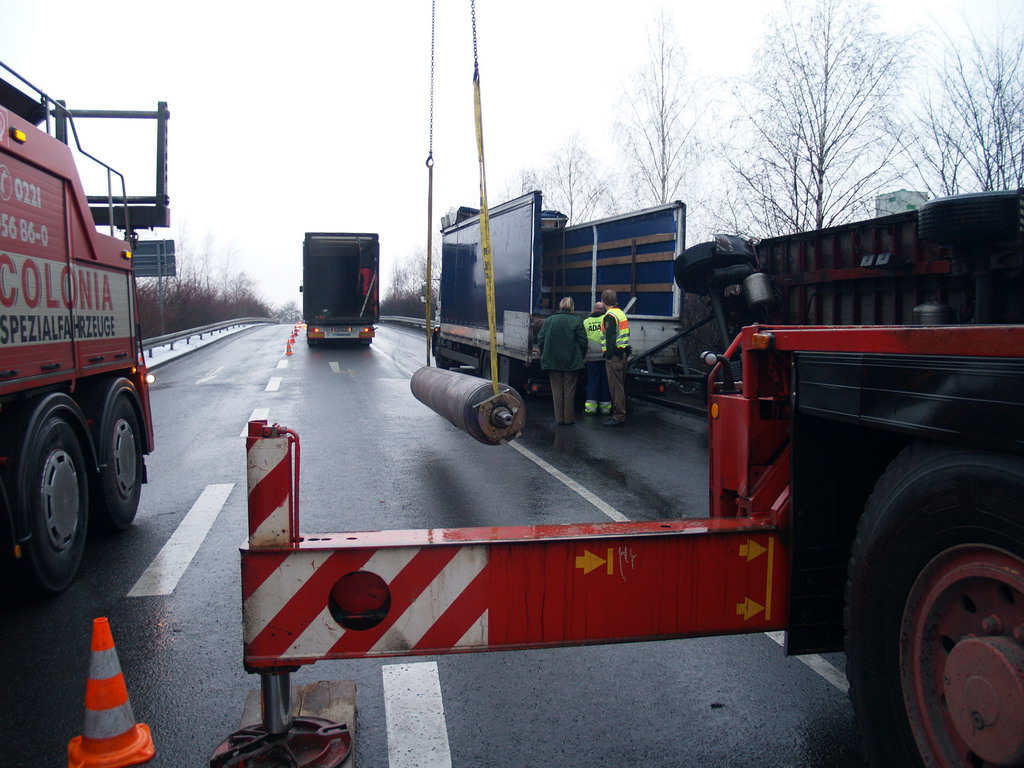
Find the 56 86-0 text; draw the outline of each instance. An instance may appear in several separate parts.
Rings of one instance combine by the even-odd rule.
[[[3,212],[0,216],[0,238],[6,238],[32,244],[39,244],[46,248],[48,244],[48,233],[46,225],[42,225],[37,228],[34,222],[23,218],[19,218]]]

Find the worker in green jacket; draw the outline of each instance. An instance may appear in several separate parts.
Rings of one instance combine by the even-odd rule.
[[[575,422],[574,402],[579,373],[584,367],[584,357],[587,351],[588,341],[582,320],[574,313],[574,302],[569,296],[560,301],[558,312],[548,317],[543,324],[537,338],[538,346],[541,353],[541,369],[548,372],[551,384],[556,426],[569,426]]]

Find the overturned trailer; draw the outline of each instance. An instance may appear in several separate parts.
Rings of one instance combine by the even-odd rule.
[[[530,391],[532,382],[541,379],[536,335],[545,318],[555,312],[561,297],[572,297],[578,312],[586,313],[604,289],[615,289],[623,307],[630,305],[631,344],[639,352],[655,347],[678,332],[683,295],[673,281],[673,264],[685,243],[685,205],[679,202],[569,227],[563,214],[543,209],[541,192],[535,191],[493,208],[489,213],[493,247],[499,380],[523,391]],[[442,263],[440,293],[440,324],[432,343],[437,367],[471,366],[479,375],[490,375],[490,348],[478,209],[461,208],[452,210],[442,221]],[[675,348],[664,348],[658,358],[666,365],[678,360]]]
[[[743,327],[757,322],[779,325],[947,325],[1024,323],[1024,308],[1019,297],[1022,279],[1021,255],[1015,244],[1021,217],[1018,190],[957,196],[930,201],[919,211],[909,211],[817,230],[753,241],[724,234],[685,249],[675,261],[675,279],[689,308],[679,339],[699,336],[700,344],[690,344],[680,364],[664,364],[653,355],[634,357],[630,367],[634,375],[671,380],[699,379],[704,375],[694,367],[701,350],[724,351]],[[701,304],[706,308],[703,313],[692,310]]]

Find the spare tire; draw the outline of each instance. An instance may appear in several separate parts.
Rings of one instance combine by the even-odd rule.
[[[925,204],[920,210],[918,220],[918,234],[922,240],[940,245],[962,247],[983,247],[991,244],[1012,242],[1019,237],[1024,226],[1024,196],[1017,190],[966,194],[936,199]]]

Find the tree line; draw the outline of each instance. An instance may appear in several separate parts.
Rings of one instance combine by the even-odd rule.
[[[673,18],[663,10],[650,26],[646,59],[623,88],[613,129],[619,157],[617,169],[600,164],[575,130],[539,167],[524,167],[489,197],[500,202],[538,188],[544,193],[545,207],[561,210],[572,224],[680,200],[687,202],[688,244],[701,242],[720,231],[757,239],[828,227],[874,216],[877,196],[904,188],[932,197],[1024,187],[1024,12],[1018,9],[999,21],[996,31],[980,32],[965,17],[964,34],[957,38],[944,31],[895,34],[879,30],[878,15],[871,0],[787,0],[770,19],[748,73],[728,81],[711,79],[692,69],[677,38]],[[391,306],[419,304],[424,258],[422,252],[393,267],[392,280],[381,307],[389,314]]]
[[[242,317],[272,317],[288,309],[283,307],[276,313],[262,298],[252,280],[246,273],[233,268],[230,252],[216,250],[210,237],[200,248],[193,247],[187,238],[179,235],[176,245],[176,276],[159,278],[136,278],[136,288],[142,338],[149,338]]]

